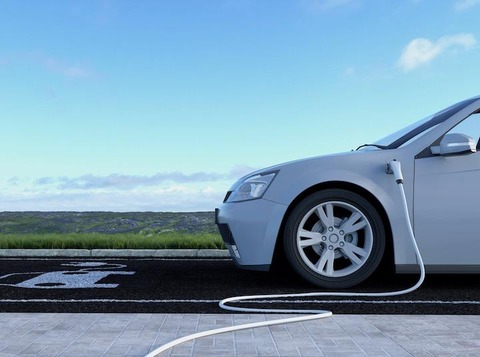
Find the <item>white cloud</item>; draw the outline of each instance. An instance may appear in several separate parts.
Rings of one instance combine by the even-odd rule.
[[[32,192],[19,194],[7,193],[0,194],[0,211],[114,211],[119,212],[142,211],[186,211],[212,211],[221,204],[227,189],[219,189],[212,191],[207,188],[191,188],[167,187],[162,190],[136,192],[125,191],[105,192]]]
[[[181,172],[159,173],[152,175],[131,175],[115,174],[103,176],[89,174],[76,177],[44,177],[35,179],[14,177],[0,181],[0,211],[114,211],[205,211],[212,210],[221,203],[230,185],[238,178],[254,170],[253,168],[245,166],[235,166],[230,172],[222,173],[199,172],[187,174]]]
[[[134,175],[114,174],[103,176],[88,174],[77,177],[43,177],[34,181],[34,186],[53,187],[63,190],[82,190],[105,189],[128,190],[140,187],[156,186],[167,183],[187,184],[231,180],[232,180],[254,170],[250,167],[236,166],[228,173],[199,172],[188,174],[177,172],[158,173],[150,176],[146,175]]]
[[[480,0],[456,0],[454,4],[454,9],[457,11],[464,11],[476,6],[480,4]]]
[[[474,34],[456,34],[458,35],[445,36],[441,37],[435,42],[425,38],[418,38],[410,41],[404,49],[396,64],[406,72],[413,70],[422,65],[429,63],[443,53],[451,49],[459,48],[466,49],[472,48],[477,43]]]

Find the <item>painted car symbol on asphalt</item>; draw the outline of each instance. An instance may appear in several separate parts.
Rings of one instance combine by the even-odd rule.
[[[101,280],[111,275],[132,275],[136,273],[132,271],[104,270],[105,269],[122,269],[127,267],[123,264],[115,264],[100,262],[73,262],[62,264],[62,266],[77,267],[82,269],[74,270],[67,270],[48,272],[36,272],[14,273],[0,276],[0,285],[24,288],[45,289],[70,289],[93,288],[115,288],[120,284],[108,283],[97,283]],[[31,276],[35,275],[34,277],[14,284],[10,283],[1,283],[1,281],[15,276]]]

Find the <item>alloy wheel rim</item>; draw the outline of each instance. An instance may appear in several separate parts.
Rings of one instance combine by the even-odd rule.
[[[298,251],[303,262],[316,273],[325,277],[334,278],[347,276],[359,270],[367,261],[372,251],[373,243],[373,236],[372,227],[365,214],[353,205],[339,201],[327,201],[312,208],[303,216],[296,233],[296,242]]]

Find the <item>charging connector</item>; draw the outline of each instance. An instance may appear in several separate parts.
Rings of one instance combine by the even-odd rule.
[[[403,184],[403,175],[401,170],[401,166],[400,162],[395,159],[393,159],[393,160],[387,163],[386,166],[386,173],[389,174],[393,174],[395,177],[397,184]]]

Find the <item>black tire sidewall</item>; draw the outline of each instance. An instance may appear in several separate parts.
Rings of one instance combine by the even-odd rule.
[[[297,204],[290,214],[286,222],[284,233],[284,248],[286,256],[291,266],[302,278],[315,285],[325,288],[330,288],[339,289],[351,287],[362,282],[370,276],[377,268],[383,256],[385,249],[385,231],[383,223],[380,216],[374,206],[367,200],[363,197],[353,192],[341,189],[328,189],[316,192],[308,196]],[[349,275],[342,277],[333,278],[324,276],[315,272],[305,263],[300,255],[297,245],[296,236],[300,223],[304,216],[314,207],[329,201],[334,201],[347,203],[353,206],[364,214],[368,221],[371,227],[373,236],[372,249],[367,261],[356,271]]]

